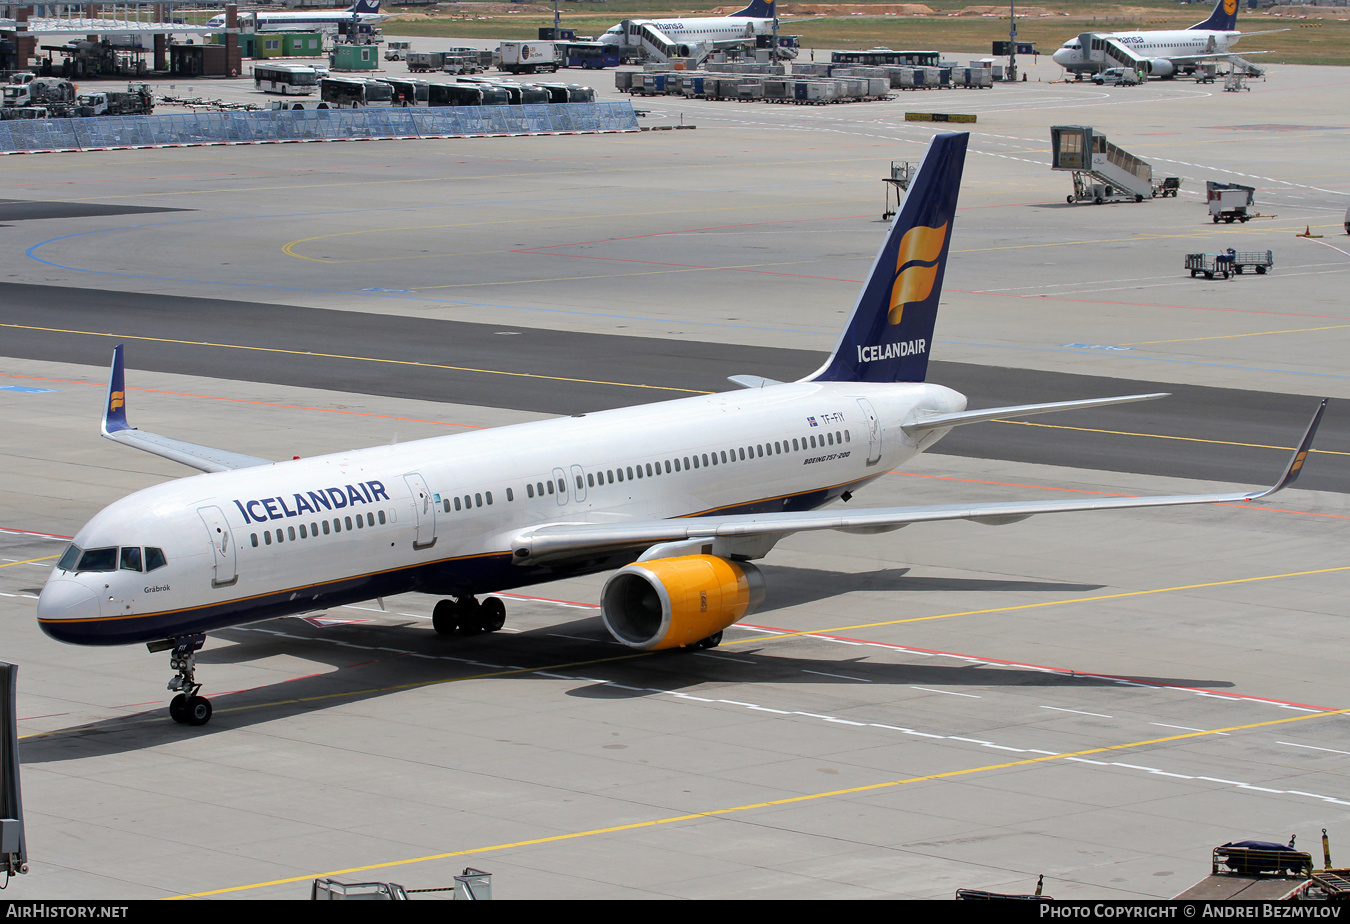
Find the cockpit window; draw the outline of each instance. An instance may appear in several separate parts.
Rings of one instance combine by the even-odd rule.
[[[73,571],[83,551],[72,543],[65,551],[57,563],[57,568],[64,571]]]
[[[111,548],[93,549],[84,552],[80,559],[77,570],[99,572],[116,570],[118,559],[118,550],[115,546]]]
[[[165,556],[161,549],[153,547],[145,547],[145,570],[148,572],[163,567],[167,564]]]
[[[141,549],[138,547],[121,547],[119,570],[126,570],[138,572],[142,571],[141,564]]]

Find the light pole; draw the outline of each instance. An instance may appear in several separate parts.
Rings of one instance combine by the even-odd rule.
[[[1015,0],[1010,0],[1010,24],[1009,57],[1008,80],[1015,81],[1017,77],[1016,62],[1016,36],[1017,32],[1015,22]]]

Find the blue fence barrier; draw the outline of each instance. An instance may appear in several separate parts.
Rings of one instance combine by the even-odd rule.
[[[196,145],[405,138],[438,138],[501,135],[638,131],[636,116],[630,102],[616,102],[505,106],[281,110],[238,112],[207,112],[125,116],[0,121],[0,153],[30,153],[125,148],[168,145]]]

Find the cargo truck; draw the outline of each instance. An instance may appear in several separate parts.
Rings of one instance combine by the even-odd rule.
[[[556,72],[562,62],[559,56],[558,46],[552,42],[504,42],[499,45],[498,52],[500,59],[499,70],[517,74],[521,73]]]
[[[148,86],[143,85],[129,86],[126,91],[100,91],[79,95],[74,114],[81,117],[151,114],[154,108],[154,97]]]

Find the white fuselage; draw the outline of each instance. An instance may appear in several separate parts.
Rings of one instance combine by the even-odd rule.
[[[335,30],[341,24],[349,24],[355,19],[361,25],[376,25],[386,18],[385,14],[353,13],[344,9],[313,12],[245,12],[238,14],[241,28],[258,32],[277,31]],[[208,20],[207,27],[222,29],[226,28],[226,18],[223,13]]]
[[[774,20],[770,18],[730,17],[704,17],[698,18],[655,20],[630,20],[636,24],[652,26],[674,41],[691,45],[703,42],[733,41],[763,33],[772,33]],[[622,23],[611,28],[601,35],[599,41],[608,44],[625,44]]]
[[[1138,56],[1146,58],[1158,58],[1184,62],[1190,57],[1226,54],[1237,42],[1242,33],[1234,31],[1193,30],[1168,30],[1106,33],[1103,37],[1112,39],[1129,48]],[[1098,62],[1089,61],[1082,48],[1079,36],[1062,44],[1051,57],[1055,62],[1071,72],[1095,72],[1103,66]]]
[[[888,471],[942,436],[941,429],[913,439],[899,428],[916,415],[964,410],[964,396],[938,385],[802,382],[691,398],[189,477],[137,492],[99,512],[72,540],[81,549],[162,549],[165,564],[153,570],[54,570],[38,601],[42,629],[60,640],[88,644],[113,644],[169,638],[411,590],[443,594],[492,592],[616,566],[634,558],[641,548],[544,566],[513,564],[513,538],[531,527],[552,523],[607,523],[719,513],[805,510],[820,506]]]

